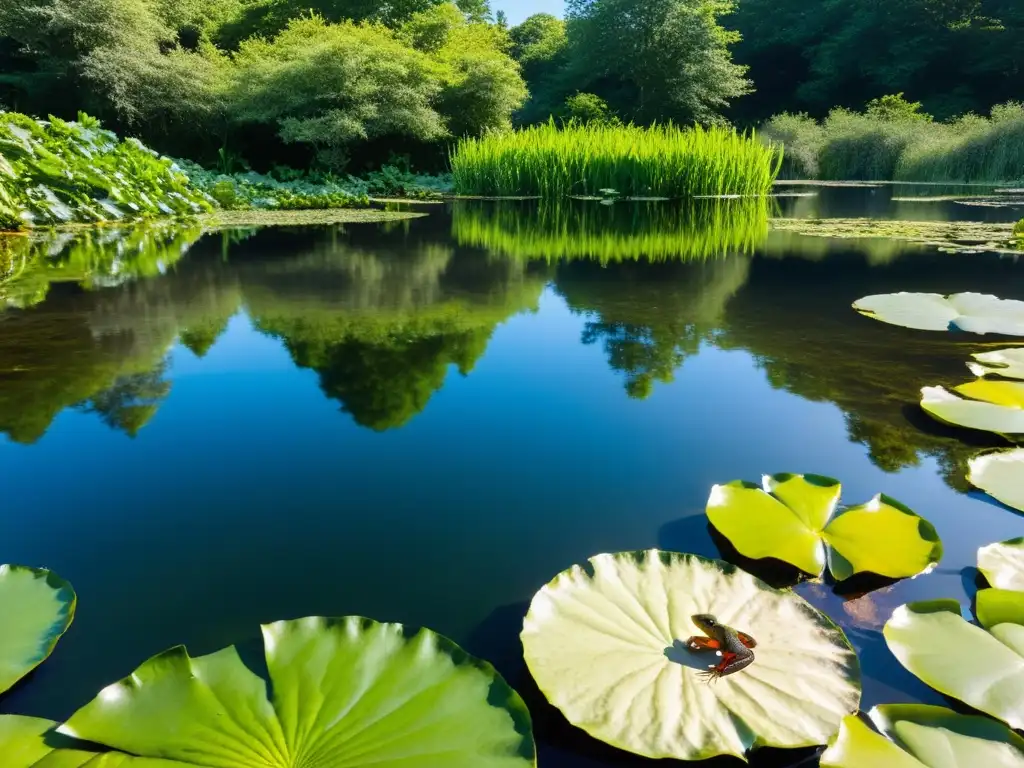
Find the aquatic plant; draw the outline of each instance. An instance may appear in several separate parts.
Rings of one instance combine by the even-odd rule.
[[[450,157],[455,192],[464,195],[505,196],[538,195],[545,198],[598,194],[601,189],[614,189],[626,196],[657,196],[684,198],[699,195],[767,195],[778,171],[782,153],[775,147],[762,145],[755,137],[722,127],[681,129],[671,124],[650,127],[570,124],[562,128],[551,122],[513,132],[491,134],[459,140]]]
[[[879,732],[872,731],[858,715],[847,716],[821,757],[821,768],[877,768],[882,765],[891,768],[971,768],[982,765],[1015,768],[1024,765],[1024,740],[1004,725],[985,717],[959,714],[947,708],[929,705],[887,704],[872,708],[868,716]]]
[[[860,573],[871,573],[893,578],[906,578],[928,571],[941,560],[943,549],[939,536],[931,524],[891,497],[880,494],[863,504],[837,511],[842,488],[838,480],[815,475],[778,474],[764,477],[760,485],[739,480],[712,487],[706,510],[709,521],[743,556],[753,559],[771,557],[793,565],[810,575],[819,576],[828,568],[835,579],[841,581]]]
[[[1020,239],[1024,239],[1024,217],[1014,225],[1013,232],[1014,236]]]
[[[1024,536],[1006,541],[992,544],[979,548],[977,555],[977,567],[991,586],[1001,589],[1024,592]]]
[[[119,140],[114,133],[101,129],[94,119],[80,114],[78,122],[66,122],[53,117],[48,120],[38,120],[14,112],[0,112],[0,229],[19,229],[40,225],[132,219],[149,216],[192,215],[213,209],[211,200],[190,184],[188,179],[169,159],[160,156],[134,139]]]
[[[526,661],[540,689],[571,723],[613,746],[647,757],[693,760],[720,755],[742,755],[760,746],[793,747],[824,744],[837,729],[843,717],[857,709],[861,694],[859,662],[843,632],[824,615],[790,590],[776,590],[728,563],[687,554],[651,550],[598,555],[559,574],[534,596],[521,633]],[[701,674],[729,659],[697,650],[686,638],[701,632],[696,615],[706,627],[708,615],[744,634],[739,640],[754,651],[754,662],[708,686]],[[713,651],[715,646],[704,640],[703,647]]]
[[[15,565],[0,565],[0,613],[7,618],[0,627],[0,693],[5,692],[49,657],[59,639],[73,622],[77,600],[75,593],[70,584],[48,570]],[[0,754],[7,754],[4,750],[0,748]]]
[[[273,698],[267,699],[267,684],[244,664],[234,647],[192,659],[180,645],[145,661],[132,675],[108,687],[56,729],[56,733],[147,758],[162,758],[183,766],[250,765],[285,768],[300,765],[410,764],[427,768],[530,768],[536,765],[530,716],[523,702],[490,665],[471,656],[450,641],[426,629],[417,630],[356,617],[333,619],[310,617],[261,627]],[[53,724],[38,720],[0,718],[0,752],[6,755],[19,740],[31,758],[58,760],[86,753],[86,744],[54,745]]]
[[[1024,336],[1024,301],[1004,299],[988,294],[970,293],[960,293],[944,296],[940,294],[899,292],[894,294],[880,294],[864,297],[854,302],[853,308],[865,316],[888,323],[921,330],[946,331],[953,328],[966,332],[979,334],[994,333],[998,334]]]
[[[920,404],[923,410],[935,419],[946,424],[1008,436],[1024,434],[1024,383],[1018,382],[979,379],[954,387],[952,392],[940,386],[922,387]]]
[[[1017,448],[1012,450],[986,453],[971,458],[968,463],[969,468],[968,479],[971,484],[1011,508],[1024,512],[1024,449]]]
[[[767,237],[769,204],[765,199],[744,200],[699,200],[682,205],[646,202],[623,202],[607,206],[581,201],[566,201],[521,205],[509,202],[457,202],[453,211],[452,234],[460,245],[483,248],[494,254],[516,259],[554,261],[589,259],[605,263],[633,260],[638,261],[699,260],[753,252]]]
[[[898,608],[882,630],[890,650],[903,666],[931,687],[1005,722],[1013,729],[1024,728],[1024,634],[1024,593],[990,588],[979,590],[976,599],[976,613],[980,626],[970,623],[963,618],[959,602],[950,599],[911,603]]]
[[[977,376],[981,377],[991,375],[996,375],[1000,377],[1016,379],[1024,379],[1024,348],[1009,348],[990,352],[976,353],[972,355],[974,362],[967,363],[969,369]]]

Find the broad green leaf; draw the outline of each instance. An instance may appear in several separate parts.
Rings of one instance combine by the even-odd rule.
[[[757,746],[794,747],[826,743],[845,715],[857,709],[860,696],[860,674],[857,660],[843,632],[791,590],[777,590],[729,564],[692,555],[652,550],[599,555],[562,573],[534,596],[522,632],[526,662],[541,690],[569,721],[602,741],[645,757],[693,760],[728,754],[740,756]],[[754,663],[709,685],[698,674],[719,661],[714,652],[694,652],[687,648],[688,637],[702,634],[692,620],[694,614],[712,614],[721,622],[755,638]]]
[[[1024,433],[1024,409],[964,398],[951,393],[941,386],[922,388],[921,406],[929,415],[946,424],[992,432],[1005,435]]]
[[[825,768],[978,768],[1024,768],[1024,741],[1002,724],[985,717],[961,715],[943,707],[919,705],[882,705],[872,709],[869,716],[884,737],[869,729],[859,718],[852,716],[845,719],[839,734],[822,756],[821,765]]]
[[[1019,379],[1024,379],[1024,348],[1012,348],[995,351],[972,354],[975,361],[967,364],[969,369],[977,376],[996,375],[1008,378]]]
[[[1018,409],[1024,408],[1024,383],[1011,381],[995,380],[980,378],[972,382],[966,383],[955,387],[954,392],[970,399],[1006,406]]]
[[[56,723],[44,719],[4,714],[0,719],[0,753],[3,757],[3,768],[189,768],[186,764],[173,761],[135,757],[117,752],[100,752],[84,749],[70,740],[55,733]]]
[[[756,559],[771,557],[787,562],[809,574],[820,575],[827,565],[836,579],[845,580],[857,573],[869,572],[893,578],[901,578],[916,575],[934,566],[942,557],[942,545],[932,525],[890,497],[879,495],[863,505],[850,508],[833,517],[841,494],[840,482],[830,478],[786,474],[763,478],[762,487],[740,481],[712,487],[706,512],[711,523],[745,557]]]
[[[76,604],[76,596],[70,584],[49,571],[15,565],[0,565],[0,616],[4,617],[0,630],[0,693],[7,690],[46,659],[73,620]]]
[[[1021,625],[1024,630],[1024,592],[1012,590],[995,588],[988,588],[977,591],[976,600],[976,614],[980,624],[994,635],[1010,635],[1017,630],[997,631],[998,625],[1009,624]],[[1017,648],[1024,655],[1024,646]]]
[[[990,544],[979,549],[977,557],[978,567],[991,586],[1006,590],[1024,591],[1024,536],[999,543]]]
[[[900,292],[902,293],[872,295],[860,299],[853,304],[854,309],[866,316],[888,323],[921,330],[947,331],[953,328],[977,334],[994,333],[1008,335],[1024,335],[1024,302],[1013,300],[1005,300],[988,294],[962,293],[945,296],[934,294]]]
[[[489,665],[473,658],[446,639],[426,630],[410,631],[397,624],[381,624],[360,618],[328,619],[313,617],[263,626],[263,636],[274,701],[267,700],[265,683],[244,665],[233,647],[192,660],[180,646],[148,660],[131,676],[106,688],[59,729],[59,733],[141,756],[158,757],[211,768],[343,768],[366,765],[381,768],[523,768],[536,765],[526,706]]]
[[[968,481],[1004,504],[1020,511],[1024,511],[1024,449],[1019,448],[1007,451],[985,454],[972,458],[969,462]]]
[[[1014,637],[1024,632],[1024,626],[1007,624],[996,626],[992,634],[962,618],[954,601],[912,603],[899,607],[885,626],[883,632],[888,646],[901,664],[927,684],[944,694],[958,699],[981,711],[1003,720],[1013,728],[1024,728],[1024,646],[1013,646]]]

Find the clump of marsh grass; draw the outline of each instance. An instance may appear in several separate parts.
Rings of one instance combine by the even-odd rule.
[[[562,127],[552,122],[516,131],[460,140],[450,155],[455,192],[464,195],[503,196],[537,195],[548,198],[601,194],[601,190],[613,189],[623,196],[684,198],[701,195],[760,195],[768,192],[778,172],[782,150],[725,127],[681,129],[671,124],[648,127],[570,123]]]

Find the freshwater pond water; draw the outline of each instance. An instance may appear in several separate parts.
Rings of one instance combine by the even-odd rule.
[[[655,547],[720,556],[703,512],[711,484],[777,472],[821,473],[842,479],[849,504],[884,491],[933,521],[945,543],[945,558],[934,574],[840,597],[825,583],[803,583],[797,590],[844,627],[862,659],[865,709],[882,702],[946,703],[893,660],[879,631],[894,607],[910,600],[953,596],[967,606],[975,590],[976,548],[1024,533],[1023,517],[966,488],[964,461],[993,441],[939,427],[916,407],[920,386],[966,381],[965,358],[988,341],[906,330],[860,317],[849,305],[865,294],[900,291],[977,291],[1024,299],[1024,262],[1007,254],[955,254],[897,242],[834,240],[768,232],[763,208],[710,202],[699,211],[624,204],[550,209],[533,204],[461,203],[424,207],[431,215],[407,222],[203,233],[189,228],[49,243],[51,270],[21,277],[0,316],[0,560],[49,567],[73,583],[80,598],[76,621],[49,661],[2,701],[1,711],[61,719],[153,654],[179,643],[196,655],[257,638],[259,623],[307,615],[357,615],[432,627],[498,667],[533,710],[541,767],[653,766],[596,742],[568,725],[539,695],[522,662],[518,634],[531,595],[558,572],[597,553]],[[780,198],[772,215],[1011,221],[1022,213],[1006,208],[892,201],[899,189],[819,189],[815,197]],[[754,765],[794,764],[810,754],[760,754]]]

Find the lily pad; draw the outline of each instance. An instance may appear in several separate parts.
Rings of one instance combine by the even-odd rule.
[[[883,735],[871,730],[859,717],[852,715],[845,718],[839,732],[821,757],[821,768],[979,768],[1024,768],[1024,741],[1005,726],[988,718],[958,714],[944,707],[917,705],[882,705],[872,709],[868,716]]]
[[[1000,299],[990,294],[961,293],[944,296],[940,294],[899,292],[892,294],[880,294],[863,297],[853,304],[853,308],[866,316],[888,323],[914,329],[938,331],[946,331],[953,329],[980,334],[992,333],[1017,336],[1024,336],[1024,301]]]
[[[961,616],[959,604],[951,599],[906,604],[897,609],[882,631],[889,648],[904,667],[936,690],[1006,722],[1012,729],[1024,728],[1024,630],[1024,624],[1006,621],[982,627],[969,623]],[[1024,621],[1024,593],[1016,593],[1016,608],[1008,609],[1002,597],[986,595],[991,589],[978,592],[979,620],[995,615],[1002,619],[1019,611],[1020,621]],[[997,597],[999,609],[988,610],[988,600]]]
[[[706,510],[710,522],[744,556],[753,559],[771,557],[791,564],[811,575],[821,575],[827,566],[839,582],[864,572],[895,578],[914,576],[931,568],[942,558],[942,544],[933,526],[896,500],[880,494],[866,503],[836,513],[841,493],[841,484],[835,479],[814,475],[779,474],[764,477],[760,486],[742,480],[712,487]]]
[[[76,605],[76,596],[70,584],[48,570],[12,565],[0,565],[0,616],[4,617],[0,630],[0,693],[6,691],[48,657],[60,638],[72,623]]]
[[[953,390],[965,396],[959,396],[940,386],[922,387],[921,408],[936,420],[950,425],[990,432],[1002,435],[1024,434],[1024,399],[1024,385],[1013,382],[993,382],[985,380],[980,380],[969,385],[960,385]],[[972,386],[979,383],[1002,384],[1015,388]],[[991,396],[992,400],[980,399]]]
[[[974,457],[969,462],[969,470],[968,479],[971,484],[987,493],[1004,504],[1020,511],[1024,511],[1024,449],[1015,449],[1008,451],[989,453]]]
[[[189,768],[186,764],[167,760],[134,757],[118,752],[98,752],[76,747],[73,742],[53,733],[58,724],[44,719],[12,715],[0,716],[0,752],[3,756],[5,768]]]
[[[860,672],[857,658],[842,630],[791,590],[777,590],[730,564],[693,555],[651,550],[599,555],[560,574],[534,596],[521,633],[526,661],[540,689],[571,723],[614,747],[652,758],[703,759],[718,755],[742,755],[756,746],[797,747],[826,743],[845,715],[857,709],[860,696]],[[714,653],[692,651],[687,638],[702,635],[692,619],[697,614],[709,614],[755,639],[754,662],[710,685],[700,675],[722,660]]]
[[[972,373],[978,376],[995,375],[1015,379],[1024,379],[1024,348],[1012,348],[995,351],[972,354],[975,361],[967,364]]]
[[[978,567],[991,586],[998,588],[1008,590],[1024,591],[1024,536],[1003,542],[988,545],[978,550]]]
[[[536,764],[529,715],[521,699],[488,664],[474,659],[448,640],[427,630],[410,631],[397,624],[381,624],[362,618],[327,619],[314,617],[265,625],[262,629],[273,700],[268,700],[266,683],[243,664],[234,646],[194,660],[179,646],[148,660],[129,677],[106,688],[58,729],[58,733],[140,756],[176,760],[188,766],[228,768],[371,765],[377,768],[527,768]]]

